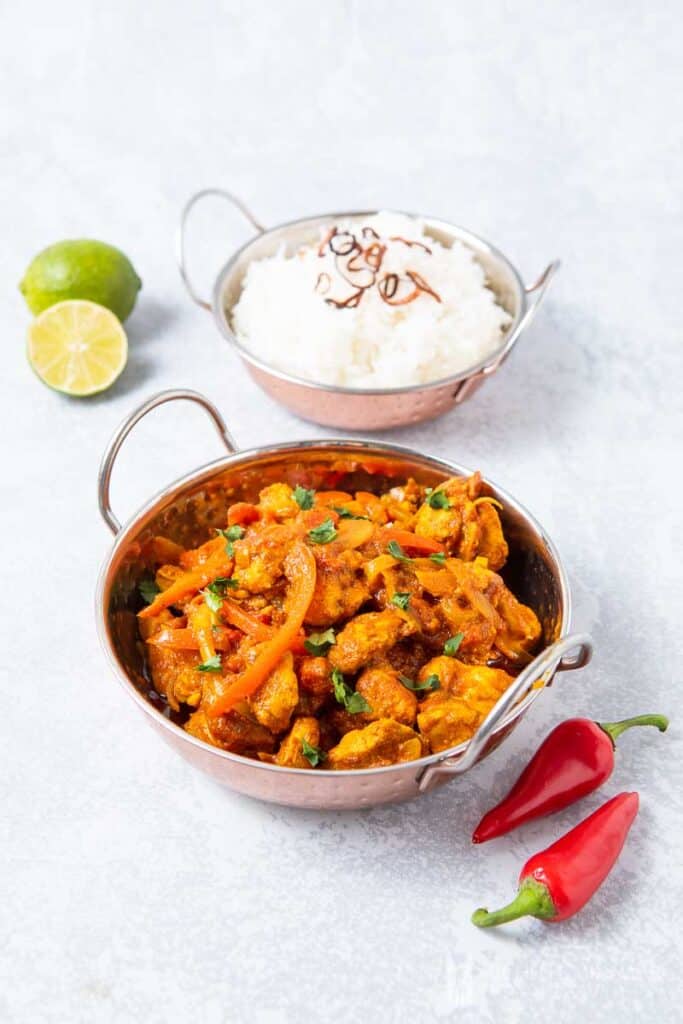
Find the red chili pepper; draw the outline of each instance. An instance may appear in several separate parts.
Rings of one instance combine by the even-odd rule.
[[[518,894],[511,903],[497,911],[491,912],[481,907],[472,914],[472,922],[479,927],[491,927],[529,915],[551,923],[562,921],[574,915],[588,902],[607,876],[619,856],[630,828],[638,812],[639,796],[634,792],[626,792],[614,797],[547,849],[536,854],[527,861],[520,874]]]
[[[614,723],[598,723],[585,719],[570,719],[560,724],[549,734],[510,791],[500,803],[486,813],[471,836],[474,843],[481,843],[506,833],[527,821],[558,811],[598,788],[611,775],[614,765],[615,741],[621,733],[634,726],[652,725],[664,732],[669,724],[667,718],[661,715],[644,715]]]

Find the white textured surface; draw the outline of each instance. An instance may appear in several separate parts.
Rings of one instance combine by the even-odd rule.
[[[3,334],[3,785],[1,1018],[15,1022],[165,1022],[434,1021],[483,1022],[680,1020],[681,911],[680,586],[681,357],[678,271],[681,250],[680,7],[672,3],[476,4],[132,2],[62,3],[4,5],[0,15]],[[196,386],[218,401],[241,443],[252,444],[316,434],[265,400],[231,358],[206,316],[184,297],[173,263],[172,234],[180,206],[191,190],[222,183],[246,198],[267,223],[327,209],[379,205],[424,211],[463,223],[501,246],[531,280],[552,256],[565,260],[546,306],[505,371],[458,413],[394,437],[482,469],[526,502],[555,537],[571,573],[578,625],[594,633],[598,655],[587,671],[562,677],[504,749],[465,779],[411,805],[359,814],[296,813],[239,799],[194,774],[160,743],[125,701],[98,648],[91,609],[95,577],[110,540],[96,512],[95,479],[100,452],[121,416],[154,390],[171,385]],[[60,236],[102,236],[129,251],[145,283],[130,325],[131,360],[118,386],[99,400],[74,403],[43,389],[24,362],[22,348],[27,316],[14,284],[36,250]],[[583,805],[482,850],[469,847],[468,831],[553,723],[573,712],[611,719],[646,710],[669,711],[675,719],[667,737],[651,732],[623,737],[614,779]],[[497,934],[477,932],[467,921],[473,907],[509,897],[521,862],[609,795],[630,787],[642,792],[642,811],[614,875],[581,916],[559,928],[525,921]],[[200,410],[176,408],[141,426],[116,467],[115,509],[126,516],[156,487],[219,452]],[[215,207],[197,218],[193,253],[203,282],[244,232],[237,219]]]

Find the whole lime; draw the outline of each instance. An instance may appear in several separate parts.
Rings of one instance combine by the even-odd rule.
[[[58,242],[41,251],[30,264],[19,286],[32,313],[37,314],[61,301],[77,299],[87,300],[109,308],[122,322],[128,317],[133,308],[142,283],[128,258],[117,248],[97,240],[77,239]]]

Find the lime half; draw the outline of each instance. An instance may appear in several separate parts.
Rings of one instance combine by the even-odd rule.
[[[28,357],[30,365],[43,382],[52,388],[71,396],[88,396],[104,391],[118,378],[126,365],[128,348],[126,335],[120,322],[114,314],[102,306],[86,300],[68,300],[52,306],[34,320],[28,330]]]

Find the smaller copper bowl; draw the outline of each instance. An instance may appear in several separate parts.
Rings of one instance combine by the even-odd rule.
[[[513,317],[496,352],[466,371],[425,384],[389,389],[365,389],[334,386],[300,378],[264,363],[238,340],[231,330],[230,314],[241,293],[243,280],[249,263],[272,255],[284,245],[288,252],[319,241],[321,228],[337,220],[371,216],[378,211],[349,211],[304,218],[266,230],[240,200],[222,188],[203,189],[193,195],[183,209],[177,237],[177,258],[181,276],[192,299],[212,314],[220,332],[237,351],[253,378],[265,392],[302,418],[324,425],[356,430],[380,430],[419,422],[439,416],[468,398],[504,363],[524,330],[532,321],[549,284],[560,265],[558,260],[551,262],[533,285],[525,286],[518,271],[500,251],[469,231],[438,219],[422,218],[427,235],[447,246],[458,240],[472,250],[485,270],[488,285],[495,293],[498,303]],[[211,303],[197,293],[188,275],[186,259],[186,231],[188,216],[197,202],[207,196],[220,196],[236,206],[258,233],[231,256],[216,278]]]

